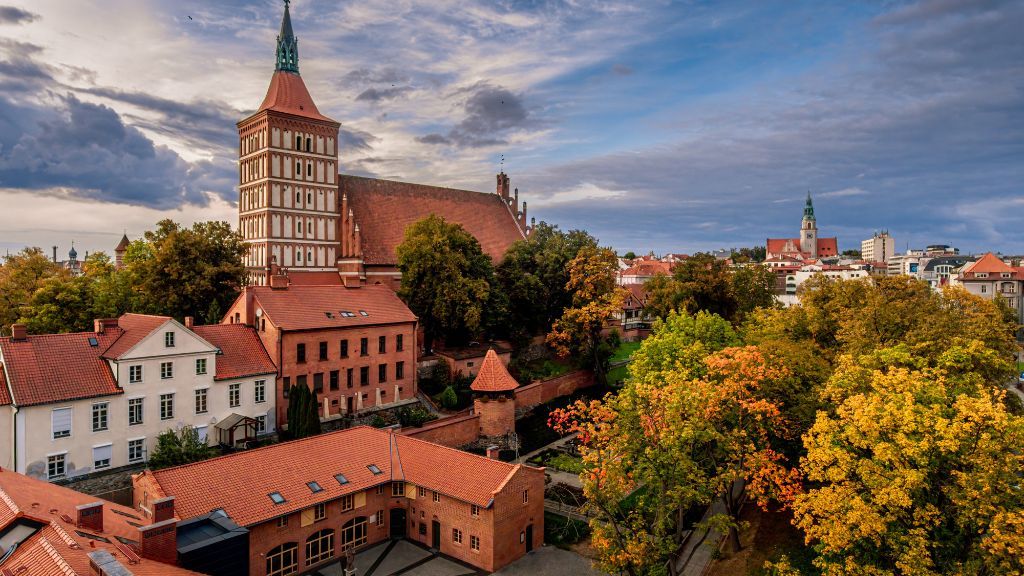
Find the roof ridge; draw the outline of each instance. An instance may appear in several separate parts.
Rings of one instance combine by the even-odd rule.
[[[1,486],[0,488],[0,500],[10,508],[12,512],[16,514],[20,513],[20,509],[11,497],[7,493]]]
[[[420,439],[407,435],[402,434],[401,437],[410,441],[428,445],[437,448],[482,460],[485,461],[499,464],[513,468],[517,466],[510,463],[465,451]]]
[[[79,576],[77,572],[75,571],[52,545],[45,536],[40,535],[40,544],[47,553],[53,560],[59,569],[67,576]]]

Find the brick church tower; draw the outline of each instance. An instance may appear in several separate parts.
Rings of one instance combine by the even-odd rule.
[[[343,213],[340,209],[337,168],[339,123],[319,113],[299,73],[298,41],[293,32],[289,8],[289,0],[285,0],[285,9],[277,42],[275,68],[266,97],[256,113],[238,123],[240,146],[239,174],[240,178],[239,227],[249,250],[245,260],[251,283],[259,285],[267,284],[273,266],[304,272],[336,272],[341,246],[339,218]]]

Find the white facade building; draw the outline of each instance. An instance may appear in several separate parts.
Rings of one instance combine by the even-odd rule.
[[[876,233],[869,239],[861,241],[861,259],[868,262],[887,262],[895,255],[895,244],[893,239],[887,231]]]
[[[244,326],[202,327],[216,343],[204,339],[196,331],[168,317],[127,314],[118,319],[97,321],[93,332],[28,336],[22,327],[15,327],[12,337],[0,339],[0,429],[11,432],[0,433],[0,464],[33,477],[52,481],[145,462],[156,445],[156,437],[166,429],[192,425],[209,444],[217,444],[223,436],[215,426],[221,422],[241,419],[252,427],[273,430],[275,369],[254,331]]]

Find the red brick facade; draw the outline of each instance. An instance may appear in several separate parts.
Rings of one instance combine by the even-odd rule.
[[[516,407],[522,409],[530,408],[562,396],[570,395],[577,390],[588,387],[594,384],[594,376],[592,372],[587,370],[579,370],[551,379],[532,383],[515,390]]]
[[[445,446],[456,448],[472,443],[479,438],[481,418],[479,414],[473,414],[447,417],[428,424],[420,428],[402,430],[402,434],[422,440]]]
[[[480,416],[480,422],[479,431],[482,436],[502,436],[515,429],[515,415],[516,403],[511,396],[499,395],[492,396],[478,395],[474,400],[474,413]]]

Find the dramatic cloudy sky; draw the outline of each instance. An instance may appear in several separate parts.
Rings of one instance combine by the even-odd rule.
[[[807,190],[814,194],[821,233],[839,235],[841,248],[855,247],[875,229],[889,229],[900,246],[947,242],[968,250],[1024,251],[1024,2],[945,0],[918,2],[527,0],[521,2],[472,0],[293,0],[293,18],[300,41],[301,72],[321,111],[343,123],[341,166],[344,172],[489,191],[501,161],[535,217],[569,228],[583,227],[620,250],[688,251],[759,244],[768,236],[793,235]],[[124,229],[136,236],[160,218],[235,220],[235,123],[259,106],[268,84],[282,7],[280,0],[0,0],[0,249],[75,244],[79,251],[111,248]]]

